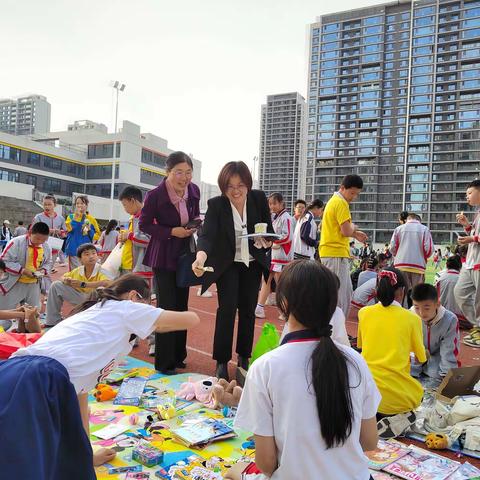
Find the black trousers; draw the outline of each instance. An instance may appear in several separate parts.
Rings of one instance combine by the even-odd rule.
[[[217,281],[218,306],[216,320],[213,350],[213,358],[221,363],[226,363],[232,359],[232,345],[235,321],[235,317],[238,309],[238,326],[236,348],[236,353],[240,356],[247,358],[251,356],[254,336],[255,312],[262,273],[261,266],[254,260],[248,268],[244,263],[233,262]]]
[[[177,364],[184,361],[187,356],[186,344],[187,338],[187,330],[172,332],[160,334],[155,333],[155,366],[156,370],[167,370],[174,369]],[[167,310],[176,311],[184,311],[188,310],[188,303],[189,289],[177,287],[176,282],[176,272],[153,268],[157,301],[157,307]]]

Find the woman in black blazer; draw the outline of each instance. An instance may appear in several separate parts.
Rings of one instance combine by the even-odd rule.
[[[205,273],[202,292],[213,283],[217,283],[218,303],[213,351],[213,357],[217,362],[216,377],[228,379],[228,363],[231,359],[235,317],[238,309],[238,327],[236,349],[238,356],[238,366],[247,369],[254,338],[255,310],[262,273],[269,270],[269,260],[266,253],[271,244],[262,238],[255,242],[249,239],[239,239],[240,234],[255,233],[255,224],[262,223],[267,224],[267,232],[273,233],[268,203],[264,192],[252,189],[252,177],[245,162],[228,162],[219,173],[218,182],[222,195],[208,200],[208,208],[198,242],[198,252],[192,268],[197,276],[203,276],[205,263],[215,271]]]

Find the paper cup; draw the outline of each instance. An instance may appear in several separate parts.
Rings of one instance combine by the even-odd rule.
[[[267,223],[258,223],[254,225],[255,231],[255,233],[259,233],[266,234],[267,232]]]

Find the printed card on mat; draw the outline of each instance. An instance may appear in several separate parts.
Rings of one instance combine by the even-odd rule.
[[[462,464],[459,469],[446,479],[449,480],[467,480],[476,478],[480,478],[480,470],[467,462]]]
[[[395,441],[387,441],[380,439],[376,450],[367,452],[365,454],[369,461],[368,468],[375,470],[379,470],[407,455],[410,451],[407,447]]]
[[[459,463],[437,455],[431,455],[427,453],[423,453],[412,451],[409,455],[405,456],[396,462],[385,467],[384,471],[408,480],[445,480],[459,468]]]

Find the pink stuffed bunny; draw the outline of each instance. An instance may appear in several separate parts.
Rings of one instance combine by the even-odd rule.
[[[213,388],[218,382],[217,377],[209,377],[203,380],[193,382],[191,377],[189,377],[188,381],[182,384],[177,394],[178,398],[183,398],[189,401],[195,398],[200,402],[204,403],[207,408],[213,408],[215,402],[212,396]]]

